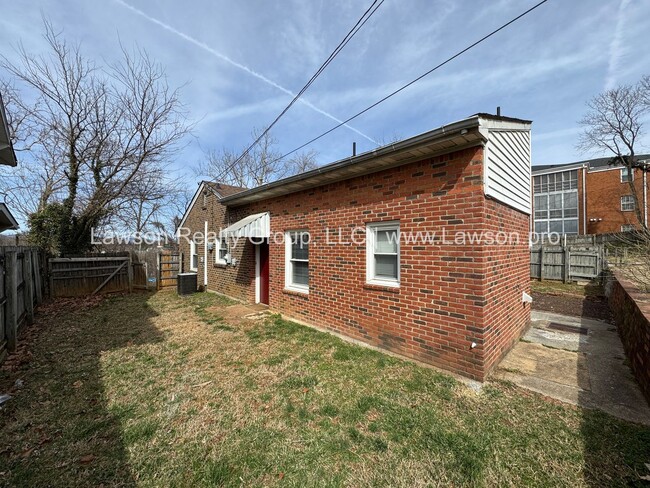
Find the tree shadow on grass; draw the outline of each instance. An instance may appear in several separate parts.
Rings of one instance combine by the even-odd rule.
[[[163,336],[150,320],[158,314],[147,303],[151,293],[106,297],[99,305],[83,306],[73,300],[57,300],[42,307],[33,326],[40,329],[30,347],[31,360],[11,371],[0,372],[0,393],[14,389],[14,398],[7,403],[0,415],[0,486],[135,486],[135,481],[129,466],[128,454],[123,443],[119,412],[110,411],[102,378],[101,357],[104,352],[161,341]],[[17,391],[13,385],[18,378],[24,382],[24,387]]]

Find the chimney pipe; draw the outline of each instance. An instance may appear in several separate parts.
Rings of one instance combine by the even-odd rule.
[[[501,107],[499,106],[497,106],[496,113],[497,116],[501,116]]]
[[[352,155],[353,157],[356,156],[356,142],[353,142],[352,149]]]

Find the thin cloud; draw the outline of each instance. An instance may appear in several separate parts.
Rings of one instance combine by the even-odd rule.
[[[625,48],[623,44],[625,23],[625,11],[629,4],[629,0],[621,0],[619,7],[614,35],[610,44],[610,50],[607,74],[605,84],[605,90],[613,89],[617,83],[617,77],[620,67],[620,61],[625,54]]]
[[[192,44],[202,49],[216,57],[256,78],[294,98],[295,93],[287,89],[274,81],[246,66],[233,60],[205,43],[194,38],[151,16],[131,5],[123,0],[113,0],[117,3],[154,24]],[[317,107],[301,97],[298,101],[318,113],[338,123],[344,122],[328,112]],[[345,124],[345,127],[355,132],[373,143],[377,144],[377,141],[352,126]]]

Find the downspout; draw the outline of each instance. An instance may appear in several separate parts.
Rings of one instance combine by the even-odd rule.
[[[207,273],[208,265],[208,242],[207,238],[208,234],[208,223],[206,219],[204,226],[204,234],[203,238],[204,244],[204,261],[203,265],[204,271],[204,285],[207,291],[208,279],[208,271]]]
[[[588,165],[584,165],[582,169],[582,197],[583,203],[582,201],[583,209],[583,235],[587,235],[587,226],[586,203],[586,173]]]

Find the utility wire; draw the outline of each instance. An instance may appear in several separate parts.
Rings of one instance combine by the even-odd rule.
[[[309,88],[320,75],[340,52],[372,16],[383,3],[386,0],[373,0],[372,3],[333,51],[325,61],[297,94],[293,98],[290,102],[273,121],[242,154],[223,170],[221,174],[216,180],[220,179],[250,153],[250,152],[290,109],[295,103]]]
[[[549,0],[543,0],[493,31],[471,44],[447,59],[406,84],[359,112],[314,138],[272,161],[276,162],[288,156],[327,135],[377,106],[397,94],[424,78],[438,69],[444,66],[465,53],[488,39],[536,9]]]

